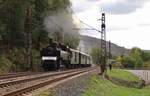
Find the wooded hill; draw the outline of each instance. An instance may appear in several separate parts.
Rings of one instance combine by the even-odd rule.
[[[80,45],[81,50],[85,52],[90,54],[91,50],[93,47],[97,47],[100,48],[101,44],[101,39],[96,38],[87,36],[81,36]],[[114,56],[119,56],[123,54],[125,55],[129,54],[130,50],[124,47],[122,47],[113,43],[111,43],[111,54]],[[107,46],[107,53],[108,51],[109,46],[108,48],[109,45],[109,42],[106,42]]]
[[[40,62],[40,49],[48,45],[49,39],[49,37],[56,37],[54,36],[50,36],[46,29],[44,24],[43,24],[46,17],[57,13],[61,11],[58,10],[65,10],[71,16],[70,6],[71,6],[70,0],[0,0],[0,67],[0,73],[4,72],[10,72],[25,71],[29,70],[29,68],[33,67],[33,70],[37,71],[39,70]],[[78,43],[78,41],[77,41],[76,45],[73,46],[76,47]],[[59,30],[59,32],[65,31],[63,30]],[[56,32],[55,36],[56,35],[60,36]],[[72,42],[72,40],[65,40],[68,41]],[[75,43],[71,43],[70,42],[70,47],[71,45]],[[32,63],[32,66],[27,63]],[[69,19],[67,20],[71,19],[73,18],[67,18]],[[31,60],[28,59],[30,58]]]

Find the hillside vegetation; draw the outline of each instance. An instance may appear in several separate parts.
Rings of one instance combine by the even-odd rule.
[[[54,38],[59,36],[60,32],[62,37],[63,36],[62,31],[64,34],[66,30],[61,26],[57,25],[56,20],[58,23],[58,20],[61,21],[63,18],[64,22],[63,20],[64,23],[69,22],[71,26],[75,26],[74,22],[73,24],[72,14],[70,10],[70,6],[71,6],[70,0],[0,0],[0,67],[0,73],[11,72],[26,71],[31,69],[31,66],[34,71],[36,71],[40,70],[40,51],[41,49],[49,44],[49,38],[53,38],[55,40],[60,41]],[[54,30],[51,30],[51,33],[56,33],[54,34],[50,34],[50,32],[46,29],[45,20],[46,18],[50,16],[54,16],[60,12],[62,12],[62,10],[66,13],[62,15],[64,18],[59,17],[60,15],[58,17],[59,19],[52,20],[56,22],[48,21],[51,23],[55,25],[60,26]],[[63,40],[64,37],[61,38],[60,42],[67,44],[71,47],[76,48],[78,45],[79,40],[77,35],[72,35],[72,36],[68,33],[66,32],[65,36],[69,36],[71,38],[67,38],[67,40]],[[29,65],[28,63],[27,56],[29,56],[29,52],[28,52],[31,48],[30,55],[31,60],[30,62],[33,66]]]
[[[111,76],[112,77],[113,77],[124,80],[129,81],[137,81],[138,83],[139,79],[139,78],[127,71],[120,69],[113,69],[110,71],[111,70],[107,70],[107,75]]]
[[[149,68],[150,64],[150,52],[139,49],[141,48],[134,47],[134,49],[133,47],[128,55],[121,54],[123,55],[117,57],[116,60],[119,64],[120,62],[120,64],[123,68],[127,68],[140,69],[149,69],[150,67]]]
[[[90,54],[92,50],[92,48],[96,48],[94,47],[98,48],[101,48],[100,44],[101,46],[101,39],[96,38],[87,36],[81,36],[81,40],[80,44],[81,48],[82,51]],[[130,50],[126,48],[120,46],[113,43],[111,43],[111,52],[112,50],[111,54],[114,56],[119,56],[123,54],[125,55],[129,54]],[[106,42],[107,48],[107,53],[108,51],[108,50],[109,46],[108,48],[109,42]]]
[[[106,79],[104,79],[104,78],[100,76],[94,75],[91,79],[89,86],[86,91],[81,95],[84,96],[150,96],[150,86],[145,87],[142,89],[134,88],[130,88],[118,85],[115,84]],[[130,73],[125,71],[119,70],[115,70],[117,71],[113,71],[112,73],[109,73],[109,75],[122,79],[132,81],[136,81],[138,80],[136,76],[134,76]],[[120,75],[123,74],[123,76]]]

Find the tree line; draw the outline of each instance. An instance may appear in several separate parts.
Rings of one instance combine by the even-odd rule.
[[[37,64],[40,64],[40,60],[39,55],[40,57],[40,52],[39,52],[41,48],[47,46],[49,42],[49,34],[45,29],[45,27],[43,23],[45,17],[51,14],[55,14],[58,10],[62,9],[67,10],[71,5],[70,0],[0,0],[0,50],[0,66],[1,64],[0,72],[7,71],[25,71],[27,66],[27,62],[26,62],[28,43],[29,36],[28,32],[31,32],[32,50],[32,54],[33,54],[32,58],[32,62],[38,65],[34,65],[36,70],[38,66],[41,66]],[[72,47],[77,47],[79,43],[75,43]],[[72,37],[69,42],[70,44],[74,44],[74,43],[70,43],[71,41],[72,42]],[[65,40],[68,42],[69,40]]]
[[[141,50],[140,48],[135,47],[133,48],[132,48],[129,54],[130,55],[124,55],[120,56],[117,60],[121,62],[119,63],[121,63],[123,67],[128,68],[142,68],[147,67],[149,66],[145,66],[145,62],[149,62],[150,60],[150,52],[148,51]]]
[[[134,48],[130,49],[130,51],[128,55],[121,54],[123,55],[119,56],[112,56],[112,59],[116,61],[115,66],[119,66],[123,68],[133,68],[137,69],[142,68],[149,68],[150,66],[150,51],[146,51],[139,49],[141,48],[133,47]],[[100,63],[101,53],[101,49],[97,47],[93,47],[91,50],[91,54],[94,65],[95,64],[99,65]]]

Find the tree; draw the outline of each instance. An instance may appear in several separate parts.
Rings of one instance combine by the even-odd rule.
[[[142,56],[141,56],[143,61],[149,61],[150,59],[150,52],[148,52],[142,51]]]
[[[45,26],[43,24],[44,20],[47,15],[49,15],[48,13],[52,14],[56,14],[58,12],[62,12],[58,10],[60,10],[65,9],[63,10],[68,10],[67,11],[70,15],[71,17],[71,11],[70,13],[69,12],[70,2],[70,0],[0,0],[0,48],[1,50],[0,51],[4,51],[5,52],[0,52],[1,55],[6,55],[5,57],[9,59],[15,65],[20,64],[19,66],[23,67],[22,66],[20,62],[18,64],[19,59],[22,58],[26,59],[27,54],[29,55],[27,50],[25,51],[25,49],[28,49],[27,46],[29,45],[29,42],[26,41],[30,41],[30,53],[34,50],[38,53],[40,48],[47,45],[48,43],[49,36],[47,30],[45,30]],[[68,36],[72,39],[66,40],[62,39],[67,42],[70,41],[69,43],[74,49],[78,44],[77,40],[73,38],[70,35]],[[18,50],[17,53],[19,53],[21,57],[17,56],[12,56],[17,52],[14,50]],[[71,18],[66,18],[71,21],[73,19]],[[28,13],[29,13],[30,10],[30,17]],[[72,22],[71,22],[72,24],[74,23]],[[20,50],[24,50],[24,51],[22,51]],[[33,59],[35,58],[30,58]]]
[[[20,46],[19,47],[23,45],[24,43],[24,32],[23,34],[24,26],[24,7],[25,6],[21,5],[25,3],[24,0],[3,0],[3,2],[1,6],[1,14],[0,19],[2,22],[2,31],[1,35],[3,39],[3,43],[7,45],[9,49],[13,49],[15,45],[16,46]]]
[[[118,60],[122,65],[123,67],[128,68],[142,68],[143,66],[143,60],[145,60],[141,58],[143,58],[142,55],[146,54],[144,53],[143,52],[140,48],[135,47],[133,48],[132,48],[129,54],[130,55],[124,56],[123,55],[117,58],[117,62]],[[146,59],[147,56],[143,57]]]
[[[70,0],[48,0],[49,2],[50,8],[49,6],[50,11],[55,12],[61,9],[65,9],[69,8],[71,3],[70,4]]]
[[[44,19],[48,11],[49,6],[48,4],[48,0],[35,0],[34,3],[35,1],[35,6],[34,10],[35,8],[34,17],[34,29],[32,37],[33,36],[34,47],[39,50],[41,46],[43,43],[46,44],[48,43],[48,32],[46,32],[46,30],[44,28],[44,23],[43,25]]]
[[[91,54],[93,63],[98,64],[100,64],[101,51],[101,49],[97,47],[93,47],[91,50]]]
[[[142,68],[143,66],[143,61],[141,57],[136,57],[138,58],[134,58],[136,59],[135,64],[135,68]]]
[[[120,62],[121,65],[124,66],[124,58],[123,60],[124,56],[125,55],[120,55],[122,56],[118,56],[118,58],[116,58],[118,62]]]
[[[135,65],[136,63],[134,58],[130,56],[124,56],[122,61],[124,62],[122,62],[124,67],[127,68],[135,68]]]
[[[132,47],[130,54],[129,55],[133,58],[135,59],[135,66],[133,67],[138,68],[144,67],[143,66],[142,54],[142,50],[139,48],[134,47],[133,49]]]
[[[135,58],[137,57],[141,57],[142,55],[142,50],[139,48],[135,47],[134,46],[131,50],[129,55]]]

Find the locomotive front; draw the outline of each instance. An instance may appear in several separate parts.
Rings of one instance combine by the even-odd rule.
[[[60,52],[58,47],[57,44],[58,43],[53,43],[51,44],[47,47],[42,49],[41,54],[42,64],[42,68],[43,66],[44,71],[57,70],[59,67],[58,61]]]

